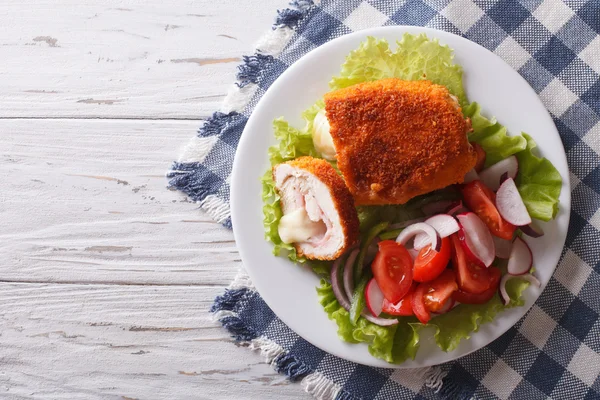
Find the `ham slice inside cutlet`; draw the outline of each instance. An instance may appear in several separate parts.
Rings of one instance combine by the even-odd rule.
[[[471,129],[470,120],[465,118],[455,97],[443,86],[427,81],[407,81],[394,78],[359,84],[325,94],[325,109],[337,155],[338,166],[357,205],[404,204],[413,197],[463,181],[466,173],[472,169],[476,162],[476,153],[467,140],[467,132]]]

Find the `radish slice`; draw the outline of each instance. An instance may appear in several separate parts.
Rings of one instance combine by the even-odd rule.
[[[454,299],[453,298],[449,298],[440,310],[434,313],[435,314],[440,315],[446,313],[455,307],[456,303]]]
[[[532,221],[524,203],[512,178],[508,178],[501,185],[496,194],[496,207],[503,218],[510,223],[517,226],[522,226],[530,224]]]
[[[510,298],[506,290],[506,284],[509,279],[516,277],[509,274],[505,274],[502,278],[499,285],[500,295],[502,299],[505,306],[510,302]],[[530,274],[520,275],[519,278],[526,280],[531,284],[532,284],[539,288],[541,287],[541,283],[534,275]]]
[[[460,200],[458,201],[453,203],[453,205],[447,209],[446,214],[454,216],[457,214],[466,212],[468,211],[463,205],[462,201]]]
[[[513,155],[485,169],[478,174],[483,183],[489,188],[494,191],[498,189],[500,185],[500,178],[504,173],[508,173],[508,177],[513,179],[517,176],[518,170],[518,162],[516,156]]]
[[[445,214],[440,214],[429,218],[424,222],[426,223],[434,228],[441,238],[447,237],[454,233],[458,232],[460,228],[456,220],[452,216]],[[418,250],[426,246],[431,242],[428,235],[424,233],[419,233],[415,238],[414,242],[413,247]]]
[[[476,180],[480,180],[480,178],[475,169],[473,169],[466,173],[464,180],[464,183],[468,183]]]
[[[445,200],[429,203],[423,206],[421,210],[425,215],[429,216],[445,212],[449,207],[455,204],[455,201]]]
[[[520,227],[521,231],[528,236],[535,238],[543,236],[544,234],[543,230],[536,223],[532,221],[532,223]]]
[[[495,253],[496,257],[503,259],[509,259],[511,252],[512,245],[511,241],[499,238],[493,235],[493,239],[495,247]]]
[[[533,258],[532,253],[529,247],[523,239],[516,237],[513,242],[507,269],[509,274],[514,275],[522,275],[526,273],[531,269],[533,262]]]
[[[364,318],[373,323],[380,326],[388,326],[395,325],[399,323],[399,319],[395,319],[381,318],[375,317],[366,311],[363,311],[361,314]]]
[[[372,314],[377,317],[381,314],[384,298],[384,296],[377,283],[375,279],[376,278],[372,278],[367,285],[365,291],[365,295],[366,303],[367,307]]]
[[[354,290],[353,277],[354,264],[359,253],[359,249],[355,249],[349,255],[345,264],[343,274],[343,281],[345,294],[349,300],[352,298]]]
[[[459,214],[457,217],[461,227],[459,231],[459,238],[466,249],[468,254],[471,253],[480,264],[488,268],[495,259],[495,248],[493,239],[489,230],[483,221],[474,213],[468,212],[469,213]]]
[[[394,224],[388,226],[387,231],[405,228],[411,225],[419,222],[423,222],[426,218],[415,218],[417,219],[413,219]]]
[[[336,298],[342,307],[349,311],[350,308],[350,304],[344,293],[339,281],[338,272],[340,267],[342,263],[342,257],[336,259],[331,269],[330,274],[330,278],[333,291]]]
[[[405,228],[399,235],[396,240],[399,243],[405,246],[408,241],[420,233],[425,233],[428,237],[429,243],[431,243],[431,247],[436,251],[439,251],[441,246],[441,239],[436,231],[432,226],[428,224],[423,222],[419,222],[411,225]]]

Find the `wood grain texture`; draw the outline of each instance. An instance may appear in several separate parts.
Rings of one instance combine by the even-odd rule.
[[[87,2],[72,0],[58,2],[35,0],[29,1],[7,0],[0,2],[0,59],[4,60],[0,72],[0,117],[15,117],[192,118],[205,118],[218,108],[232,83],[242,55],[251,54],[254,42],[271,26],[277,9],[286,6],[287,0],[169,1],[124,1],[114,0]]]
[[[207,116],[218,108],[232,82],[239,60],[271,23],[276,9],[285,7],[288,0],[242,1],[145,1],[62,2],[6,0],[0,6],[0,145],[0,399],[277,399],[308,398],[299,385],[289,383],[252,351],[237,346],[207,312],[213,300],[232,280],[241,264],[231,232],[212,221],[180,193],[166,190],[165,170]]]

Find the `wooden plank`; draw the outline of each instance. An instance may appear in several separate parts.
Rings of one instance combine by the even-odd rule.
[[[181,148],[196,131],[200,121],[55,120],[1,120],[0,125],[0,187],[0,216],[3,226],[0,237],[0,281],[138,284],[225,286],[232,280],[241,264],[232,233],[213,221],[180,193],[166,189],[167,181],[164,176],[171,160],[176,158]]]
[[[3,367],[0,376],[1,398],[104,399],[229,399],[234,398],[257,399],[284,399],[309,398],[298,385],[292,384],[265,364],[257,353],[234,345],[225,330],[212,320],[207,311],[213,299],[223,289],[199,287],[77,285],[0,283],[2,338],[0,342],[0,359]]]
[[[0,57],[3,61],[0,71],[0,117],[69,117],[90,118],[94,117],[145,118],[205,118],[218,108],[232,83],[242,55],[251,54],[255,42],[271,26],[277,9],[287,7],[287,0],[240,1],[233,0],[165,1],[127,2],[116,0],[82,3],[75,0],[57,2],[8,0],[0,2]]]

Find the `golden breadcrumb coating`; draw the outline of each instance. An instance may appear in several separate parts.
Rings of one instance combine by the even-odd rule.
[[[296,168],[304,170],[313,175],[322,182],[328,189],[336,210],[339,215],[342,230],[344,239],[344,243],[335,254],[319,256],[315,256],[311,254],[304,254],[299,246],[295,243],[294,245],[299,255],[309,259],[330,260],[334,260],[340,257],[351,247],[357,244],[359,239],[359,223],[357,211],[354,205],[354,200],[343,180],[327,160],[315,158],[308,156],[304,156],[285,163]],[[275,175],[276,164],[273,168],[273,172]]]
[[[445,87],[428,81],[405,81],[395,78],[363,83],[331,92],[325,95],[326,114],[331,128],[330,132],[337,152],[338,166],[357,205],[403,204],[413,197],[463,181],[466,173],[473,168],[476,162],[476,154],[467,139],[467,133],[471,128],[469,119],[465,119],[457,102]]]

